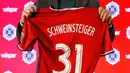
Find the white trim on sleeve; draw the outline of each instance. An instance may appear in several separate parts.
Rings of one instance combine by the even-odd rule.
[[[104,53],[100,55],[102,56],[106,55],[112,52],[114,52],[114,50],[110,50],[112,51],[109,51],[105,53]]]
[[[80,7],[68,8],[58,9],[54,9],[50,6],[49,8],[52,10],[56,11],[60,11],[71,10],[76,10],[84,8],[85,7]]]
[[[20,25],[23,26],[23,24],[20,20]]]
[[[110,28],[114,25],[110,24],[109,27]]]
[[[19,45],[18,43],[18,48],[21,50],[23,50]]]

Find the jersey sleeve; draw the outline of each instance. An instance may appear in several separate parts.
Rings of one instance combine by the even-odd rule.
[[[26,50],[27,51],[32,50],[35,43],[36,42],[34,32],[33,34],[33,29],[34,27],[30,21],[29,19],[25,19],[25,20],[22,30],[21,34],[20,41],[18,44],[18,48],[21,50]]]
[[[104,32],[105,30],[104,34],[103,43],[103,47],[101,55],[102,56],[106,55],[112,52],[114,52],[112,47],[112,43],[111,42],[109,33],[108,24],[106,23],[104,23],[105,27]]]

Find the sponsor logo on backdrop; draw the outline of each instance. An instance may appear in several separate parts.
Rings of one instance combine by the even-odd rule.
[[[120,35],[120,32],[122,31],[115,31],[115,35]]]
[[[126,59],[130,59],[130,54],[126,54],[128,55],[125,55]]]
[[[36,51],[34,49],[31,51],[24,51],[22,55],[22,59],[25,63],[30,64],[31,64],[36,61]]]
[[[106,9],[110,11],[112,14],[112,18],[117,17],[120,13],[120,9],[119,5],[115,2],[111,1],[113,2],[111,2],[106,5]]]
[[[13,73],[9,70],[8,70],[3,73]]]
[[[106,55],[106,60],[109,64],[113,65],[117,64],[120,60],[120,53],[117,49],[113,48],[114,52],[110,53],[111,54]]]
[[[130,8],[125,8],[126,13],[127,12],[130,12]]]
[[[35,3],[31,1],[27,3],[24,5],[24,11],[25,9],[26,8],[33,5]]]
[[[18,8],[12,7],[5,7],[7,8],[3,8],[3,12],[10,12],[11,13],[19,11],[18,10]]]
[[[16,36],[16,29],[13,25],[9,24],[7,25],[3,28],[3,36],[6,40],[10,41],[14,39]]]
[[[6,53],[8,52],[1,54],[0,53],[2,59],[3,58],[8,58],[6,59],[16,58],[16,55],[18,54],[10,53]]]
[[[130,40],[130,25],[126,30],[126,35],[129,40]]]

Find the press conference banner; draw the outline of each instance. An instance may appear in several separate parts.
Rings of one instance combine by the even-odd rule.
[[[32,5],[35,1],[36,0],[20,0],[22,1],[16,0],[1,0],[0,5],[0,73],[36,73],[37,62],[38,54],[39,54],[37,44],[35,45],[33,50],[31,51],[21,51],[17,48],[17,44],[16,31],[17,24],[19,21],[21,17],[21,14],[25,7]],[[107,9],[112,13],[112,17],[115,30],[115,38],[113,43],[112,44],[113,48],[115,52],[112,53],[106,56],[101,57],[98,63],[94,72],[95,73],[130,73],[129,67],[130,65],[130,0],[100,0],[100,5],[105,8]]]

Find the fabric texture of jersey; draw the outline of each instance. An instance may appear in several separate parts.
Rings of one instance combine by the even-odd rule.
[[[19,49],[24,50],[32,50],[33,46],[37,40],[40,48],[39,51],[40,52],[39,56],[38,73],[93,73],[93,72],[98,61],[102,53],[103,56],[104,55],[109,53],[113,51],[112,48],[109,34],[108,29],[108,23],[106,22],[102,23],[102,22],[99,17],[98,10],[97,8],[80,8],[76,9],[74,8],[70,9],[58,10],[54,10],[50,8],[41,8],[36,15],[32,18],[25,19],[24,25],[22,30],[20,43],[18,45]]]

